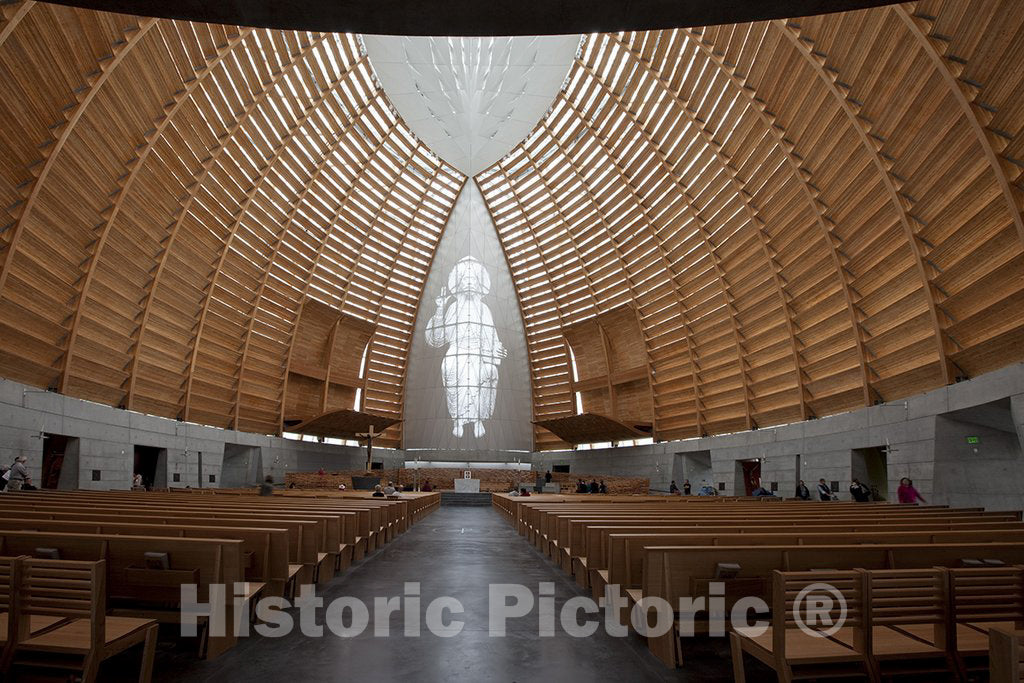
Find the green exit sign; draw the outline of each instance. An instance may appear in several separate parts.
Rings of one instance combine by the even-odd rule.
[[[967,436],[965,441],[969,444],[979,444],[980,442],[980,438],[976,436]]]

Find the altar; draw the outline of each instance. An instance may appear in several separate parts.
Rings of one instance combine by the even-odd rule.
[[[454,480],[454,488],[455,492],[464,493],[480,493],[480,479],[464,478],[458,478]]]

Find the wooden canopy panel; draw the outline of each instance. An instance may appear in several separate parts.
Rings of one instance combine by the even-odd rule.
[[[653,377],[656,439],[677,439],[796,421],[914,394],[1024,359],[1024,226],[1021,215],[1024,162],[1024,69],[1024,5],[1014,0],[931,0],[812,18],[675,30],[589,36],[549,116],[509,156],[477,177],[508,257],[526,322],[536,420],[540,423],[575,412],[562,329],[628,303],[636,308]],[[552,433],[536,431],[539,449],[565,447]]]
[[[289,361],[285,398],[284,426],[302,422],[334,409],[359,408],[355,403],[358,396],[361,400],[364,380],[361,375],[363,353],[374,334],[375,326],[371,323],[343,314],[337,309],[312,299],[307,299],[302,307]]]
[[[564,335],[576,363],[578,378],[571,380],[571,389],[580,394],[583,412],[601,414],[626,423],[653,423],[654,415],[650,373],[645,345],[636,311],[632,306],[621,306],[565,328]]]
[[[559,438],[563,443],[574,444],[624,441],[651,436],[649,425],[629,425],[599,414],[583,413],[582,414],[534,422],[538,427],[550,432]],[[641,430],[636,427],[646,427]]]
[[[294,432],[318,436],[354,439],[358,438],[357,434],[366,432],[371,425],[375,431],[383,431],[399,423],[400,420],[387,416],[366,413],[349,409],[340,409],[327,412],[289,429]],[[375,441],[376,445],[381,445],[383,441]],[[378,438],[386,440],[386,436]]]
[[[418,144],[387,103],[354,36],[256,29],[139,18],[26,1],[3,4],[0,19],[0,146],[0,375],[83,398],[155,414],[262,433],[278,433],[283,418],[285,380],[302,302],[311,298],[376,327],[366,363],[364,409],[401,418],[405,367],[418,301],[436,245],[464,178]],[[400,431],[395,429],[381,445],[399,445]]]

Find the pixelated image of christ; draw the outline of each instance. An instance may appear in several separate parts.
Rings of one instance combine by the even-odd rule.
[[[498,338],[491,312],[482,299],[490,291],[490,277],[481,263],[470,255],[461,259],[453,268],[448,277],[447,286],[435,300],[436,310],[426,326],[426,341],[433,347],[448,347],[441,365],[441,372],[448,412],[453,421],[452,433],[457,437],[465,436],[465,426],[472,424],[474,437],[485,435],[484,421],[490,418],[494,412],[499,365],[507,355],[507,351]]]

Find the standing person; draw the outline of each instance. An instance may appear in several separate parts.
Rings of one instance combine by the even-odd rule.
[[[8,489],[12,491],[17,491],[22,489],[26,485],[31,485],[31,477],[28,475],[26,466],[27,458],[23,455],[16,458],[10,469],[10,476],[8,485]]]
[[[672,494],[677,494],[679,493],[679,489],[675,481],[676,480],[672,480],[670,484],[669,493]]]
[[[683,495],[687,496],[691,495],[691,491],[692,489],[691,484],[687,478],[683,485]]]
[[[817,492],[821,501],[831,501],[833,498],[831,489],[826,482],[824,478],[820,478],[817,487]]]
[[[810,493],[808,488],[803,480],[800,480],[797,485],[796,489],[795,496],[798,500],[810,500]]]
[[[607,487],[604,481],[602,479],[599,484],[599,493],[602,494],[607,494],[608,492]]]
[[[547,470],[545,474],[545,483],[551,483],[552,479],[552,474],[550,470]]]
[[[857,479],[855,477],[850,484],[850,492],[853,498],[857,502],[869,502],[871,498],[871,491]]]
[[[900,484],[897,491],[897,495],[899,503],[904,504],[913,504],[919,501],[926,504],[925,500],[916,489],[909,478],[904,477],[900,480]]]
[[[272,476],[268,475],[260,486],[259,489],[259,496],[271,496],[273,493],[273,485],[274,481]]]

